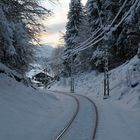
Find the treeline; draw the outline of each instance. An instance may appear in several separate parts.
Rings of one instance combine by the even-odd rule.
[[[140,0],[88,0],[85,6],[81,5],[81,0],[71,0],[70,7],[68,15],[68,20],[66,28],[65,40],[66,46],[64,53],[64,60],[63,62],[65,67],[66,75],[70,75],[70,68],[72,60],[74,64],[74,70],[75,72],[91,70],[97,70],[102,73],[104,69],[105,53],[106,48],[108,52],[109,64],[109,68],[111,69],[125,62],[130,59],[137,54],[138,48],[140,41]],[[84,45],[80,45],[87,40],[88,40]],[[71,58],[71,54],[73,54],[73,61]]]
[[[23,74],[28,68],[30,62],[32,62],[33,58],[33,42],[37,39],[36,36],[37,34],[40,30],[42,26],[41,21],[44,17],[50,15],[51,11],[48,10],[39,5],[39,0],[0,0],[0,62],[17,71]]]

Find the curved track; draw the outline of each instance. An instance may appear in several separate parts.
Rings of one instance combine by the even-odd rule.
[[[97,130],[98,124],[98,112],[96,104],[89,98],[85,96],[81,95],[77,95],[77,96],[81,96],[85,98],[90,102],[92,103],[95,110],[96,115],[95,126],[93,131],[93,135],[92,140],[95,140]]]
[[[57,93],[60,94],[67,96],[71,96],[70,97],[74,98],[77,104],[76,110],[73,116],[69,122],[62,131],[58,134],[57,135],[54,140],[58,140],[63,139],[63,137],[67,134],[65,133],[69,133],[70,129],[70,128],[74,122],[76,118],[77,120],[78,118],[78,116],[80,108],[80,101],[79,97],[81,97],[87,100],[93,105],[93,111],[95,112],[95,116],[94,121],[95,119],[94,124],[95,124],[92,132],[92,139],[90,140],[95,140],[97,130],[98,124],[98,112],[96,104],[89,98],[85,96],[76,94],[72,95],[64,92],[50,91],[55,94]]]
[[[73,98],[74,98],[77,104],[76,110],[73,116],[69,122],[59,134],[58,133],[55,139],[56,140],[60,140],[63,136],[68,130],[71,125],[75,119],[79,111],[80,105],[79,101],[75,96],[69,95],[68,95],[61,93],[61,94],[72,97]],[[60,94],[60,93],[59,92],[59,94]]]

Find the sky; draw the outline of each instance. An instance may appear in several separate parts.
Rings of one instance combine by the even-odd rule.
[[[46,27],[46,28],[45,32],[41,32],[40,35],[40,44],[51,45],[53,47],[57,47],[57,46],[59,43],[60,39],[62,35],[62,33],[65,33],[65,28],[67,20],[67,12],[68,14],[70,0],[59,0],[59,3],[55,5],[47,2],[47,1],[44,0],[42,3],[43,6],[48,9],[48,8],[52,10],[54,14],[43,22]],[[82,3],[85,4],[87,0],[82,0]]]

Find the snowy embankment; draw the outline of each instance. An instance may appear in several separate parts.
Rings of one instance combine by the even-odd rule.
[[[25,87],[22,83],[18,82],[13,78],[11,78],[13,72],[8,69],[1,64],[0,79],[0,139],[3,140],[49,140],[54,138],[64,127],[72,116],[75,109],[75,105],[76,105],[75,101],[71,98],[66,96],[61,96],[53,95],[45,93],[42,93],[34,89]]]
[[[135,57],[130,61],[125,63],[117,68],[110,71],[110,96],[109,101],[113,101],[118,102],[118,103],[123,105],[124,107],[124,104],[128,107],[140,108],[140,60],[136,57]],[[83,94],[95,99],[101,100],[103,99],[104,87],[104,74],[102,73],[100,74],[94,71],[90,72],[88,72],[76,75],[75,78],[75,92],[81,94]],[[51,90],[65,91],[68,92],[70,91],[70,79],[61,79],[60,82],[57,83],[51,87]]]
[[[97,105],[99,113],[99,123],[96,140],[139,140],[140,138],[140,83],[140,60],[136,57],[135,56],[132,60],[126,63],[111,71],[110,72],[110,96],[107,100],[103,100],[103,92],[104,74],[97,74],[95,71],[91,72],[83,73],[75,76],[75,91],[76,93],[85,95],[89,97],[95,101]],[[70,79],[63,79],[50,88],[52,89],[50,90],[60,91],[64,91],[68,92],[70,91],[70,87],[69,83]]]

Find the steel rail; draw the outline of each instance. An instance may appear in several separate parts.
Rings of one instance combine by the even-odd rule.
[[[73,116],[72,116],[71,120],[67,123],[67,125],[64,127],[64,129],[63,129],[57,134],[57,136],[54,138],[54,140],[60,140],[65,134],[68,130],[70,126],[72,125],[73,122],[76,119],[76,117],[79,112],[79,108],[80,108],[80,103],[79,103],[79,100],[75,96],[64,93],[63,92],[59,92],[59,94],[63,94],[63,95],[68,96],[72,98],[76,101],[77,106]],[[56,93],[55,91],[49,91],[49,92]],[[58,92],[57,92],[58,93]]]

